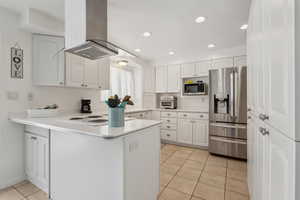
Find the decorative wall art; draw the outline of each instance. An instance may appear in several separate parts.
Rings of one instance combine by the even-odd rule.
[[[18,43],[16,43],[14,47],[11,48],[11,78],[22,79],[23,79],[23,51],[20,47]]]

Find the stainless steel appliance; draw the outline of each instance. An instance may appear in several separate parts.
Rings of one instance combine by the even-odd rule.
[[[177,97],[175,96],[161,96],[160,99],[160,108],[165,109],[177,109]]]
[[[206,95],[207,93],[207,88],[208,88],[206,83],[202,81],[198,81],[196,82],[190,83],[188,82],[184,83],[183,90],[184,90],[183,95],[193,96],[194,95]]]
[[[242,67],[238,67],[209,70],[209,103],[210,101],[209,110],[209,151],[212,153],[243,159],[247,159],[247,70],[246,65]]]
[[[65,51],[85,58],[94,60],[117,55],[120,53],[126,55],[135,55],[130,52],[108,41],[108,26],[107,28],[108,20],[107,22],[108,14],[108,5],[107,0],[83,0],[79,1],[69,0],[65,0],[65,14],[66,18],[65,23],[65,43],[66,49]]]

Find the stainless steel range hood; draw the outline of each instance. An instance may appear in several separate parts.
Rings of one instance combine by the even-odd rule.
[[[65,0],[65,42],[66,50],[64,51],[83,57],[93,60],[99,59],[111,56],[118,55],[119,50],[121,50],[131,54],[131,53],[107,41],[108,30],[107,25],[107,0]]]

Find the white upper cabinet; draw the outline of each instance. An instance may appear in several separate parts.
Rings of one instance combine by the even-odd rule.
[[[163,92],[167,92],[168,82],[167,78],[168,76],[168,67],[166,66],[158,66],[160,67],[156,67],[156,92],[160,93]]]
[[[155,91],[155,68],[153,67],[144,67],[143,69],[144,87],[144,93],[154,93]]]
[[[66,54],[66,85],[72,87],[84,87],[84,78],[85,64],[84,59],[83,59],[80,57],[73,54],[67,53]]]
[[[98,74],[99,65],[99,61],[95,60],[90,60],[86,59],[85,61],[84,74],[84,84],[86,88],[98,88],[98,78],[99,72]]]
[[[185,63],[187,64],[182,64],[181,67],[181,77],[191,77],[195,76],[195,63]]]
[[[49,36],[33,34],[33,85],[50,86],[63,86],[65,83],[65,77],[64,54],[64,38],[61,37]]]
[[[109,89],[110,73],[110,59],[106,58],[98,60],[89,60],[72,54],[66,53],[66,85],[70,87],[79,87],[84,88],[99,89],[104,90]]]
[[[168,92],[175,93],[180,92],[180,66],[178,65],[171,65],[167,66],[162,66],[156,67],[156,92],[159,93]]]
[[[170,92],[175,93],[180,92],[180,65],[169,65],[168,68],[168,73],[167,71],[168,77],[167,76],[168,83],[168,92]]]
[[[204,61],[196,63],[195,66],[195,75],[198,76],[208,76],[209,69],[211,68],[212,62],[211,60],[207,60],[209,61]]]
[[[98,61],[98,68],[99,66],[98,73],[98,88],[102,90],[109,90],[110,88],[110,60],[109,58],[105,58]]]
[[[215,59],[212,61],[212,68],[214,69],[225,68],[232,67],[234,66],[234,62],[233,57],[231,57],[227,58]]]

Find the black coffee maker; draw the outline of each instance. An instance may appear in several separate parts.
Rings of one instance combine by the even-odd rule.
[[[91,105],[89,104],[91,104],[91,100],[89,99],[82,99],[81,102],[81,113],[92,113],[91,109]]]

